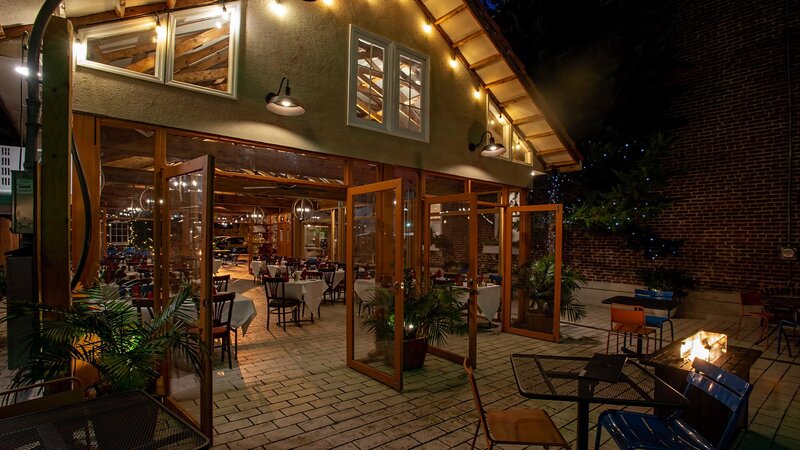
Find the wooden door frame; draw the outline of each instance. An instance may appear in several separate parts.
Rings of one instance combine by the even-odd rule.
[[[205,198],[201,215],[201,246],[207,253],[200,263],[200,310],[197,323],[200,331],[200,345],[210,350],[201,354],[202,365],[200,377],[200,423],[177,402],[171,398],[170,373],[170,357],[166,359],[162,373],[164,384],[164,403],[177,413],[200,429],[211,440],[213,436],[213,385],[212,374],[213,366],[210,358],[213,354],[211,334],[212,323],[211,304],[211,282],[213,252],[210,251],[213,233],[214,158],[210,154],[172,166],[162,167],[156,180],[156,197],[164,201],[161,207],[156,209],[154,224],[154,236],[158,236],[158,241],[154,242],[156,261],[155,289],[158,294],[154,298],[155,311],[159,311],[170,301],[169,292],[169,246],[171,231],[169,212],[170,202],[168,192],[168,179],[178,176],[199,172],[203,175],[204,193]]]
[[[470,211],[468,215],[469,225],[469,263],[468,282],[469,294],[468,317],[469,327],[468,331],[469,347],[467,356],[472,367],[475,368],[477,363],[477,297],[478,243],[477,238],[478,234],[477,213],[478,206],[477,193],[465,193],[440,196],[424,196],[424,208],[422,225],[424,229],[423,262],[422,276],[427,277],[424,282],[430,282],[430,226],[430,204],[442,204],[448,202],[468,202],[470,206]],[[459,364],[463,364],[464,356],[429,344],[427,351],[431,354]]]
[[[503,232],[503,253],[504,267],[503,272],[502,321],[502,330],[511,333],[559,343],[560,337],[560,312],[561,296],[563,209],[562,204],[547,204],[545,205],[533,205],[509,207],[506,210]],[[512,225],[514,213],[538,213],[551,212],[555,214],[555,255],[554,274],[555,278],[554,295],[554,305],[553,330],[551,334],[513,327],[510,322],[512,286],[513,277],[512,270]],[[520,236],[527,231],[521,219]],[[520,245],[520,257],[524,252],[527,254],[526,246]]]
[[[395,389],[401,391],[403,387],[403,299],[403,244],[404,240],[402,223],[403,215],[397,211],[397,206],[394,212],[395,241],[394,268],[395,283],[394,288],[395,299],[402,299],[395,302],[394,369],[394,377],[358,361],[354,357],[354,300],[353,228],[354,224],[353,215],[354,207],[353,196],[389,191],[393,191],[401,209],[403,200],[402,179],[389,180],[355,187],[348,188],[345,213],[346,229],[346,335],[346,358],[347,366]]]

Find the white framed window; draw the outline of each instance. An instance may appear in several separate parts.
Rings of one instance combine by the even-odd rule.
[[[166,17],[151,16],[141,18],[99,25],[81,29],[77,32],[79,44],[76,53],[76,61],[78,65],[122,75],[161,83],[164,79],[164,38],[158,34],[162,32],[157,29],[157,22],[164,23]]]
[[[512,138],[512,144],[509,148],[510,158],[513,162],[528,165],[532,164],[532,152],[529,144],[520,134],[515,131],[514,130]]]
[[[111,245],[129,245],[130,228],[128,222],[124,221],[112,221],[108,223],[108,243]]]
[[[239,2],[226,3],[182,10],[160,15],[154,15],[84,28],[77,32],[76,63],[81,66],[225,97],[236,98],[236,91],[240,14]]]
[[[178,11],[170,14],[166,48],[166,84],[227,97],[236,98],[236,76],[239,34],[240,5],[234,2]]]
[[[355,26],[351,24],[350,29],[349,60],[348,125],[427,142],[429,138],[429,57]]]
[[[491,132],[493,137],[497,143],[501,143],[508,148],[508,144],[510,141],[510,137],[511,127],[508,121],[502,114],[497,106],[491,100],[487,100],[487,131]],[[509,159],[510,155],[509,150],[504,153],[495,157],[501,159]]]

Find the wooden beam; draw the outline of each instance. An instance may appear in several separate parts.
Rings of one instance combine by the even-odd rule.
[[[132,58],[138,55],[156,51],[156,45],[150,42],[141,43],[127,48],[103,53],[99,48],[96,41],[92,43],[97,47],[98,52],[91,52],[97,55],[102,59],[99,62],[107,63],[121,59]]]
[[[526,135],[525,138],[530,140],[553,136],[556,135],[554,131],[550,130],[550,131],[543,132],[529,135]]]
[[[453,43],[453,47],[456,48],[460,47],[474,39],[479,37],[485,35],[485,30],[482,28],[478,30]]]
[[[495,87],[506,83],[517,79],[517,75],[511,75],[506,77],[505,77],[486,84],[484,85],[485,89],[490,89],[493,87]]]
[[[502,54],[498,53],[495,54],[469,65],[469,69],[476,71],[481,69],[498,61],[503,58]]]
[[[561,152],[565,152],[566,154],[567,150],[563,147],[557,147],[559,148],[554,148],[538,150],[537,153],[542,156],[544,156],[556,154]]]
[[[17,25],[15,26],[9,26],[5,27],[3,36],[0,39],[4,40],[9,39],[15,39],[19,38],[26,33],[30,33],[32,29],[32,25]]]
[[[173,74],[173,79],[187,83],[196,84],[206,81],[211,81],[228,77],[229,69],[227,68],[213,69],[208,70],[186,71]]]
[[[176,4],[176,0],[167,0],[166,3],[167,8],[170,9],[170,10],[175,8]]]
[[[192,53],[188,53],[175,58],[173,66],[176,73],[187,68],[201,60],[217,53],[224,49],[227,50],[229,46],[228,40],[222,40],[207,47]]]
[[[87,15],[70,18],[74,26],[78,28],[91,25],[118,20],[119,18],[115,10],[111,10]],[[160,2],[144,5],[127,7],[125,11],[126,17],[130,18],[155,14],[163,11],[168,8],[167,2]],[[176,0],[174,9],[183,9],[203,5],[218,3],[218,0]]]
[[[519,126],[525,124],[532,123],[540,121],[545,120],[544,116],[541,114],[535,114],[530,116],[519,118],[521,119],[512,120],[513,124]]]
[[[115,0],[114,10],[117,15],[117,16],[121,18],[125,16],[126,2],[126,0]]]
[[[530,98],[529,97],[528,95],[520,95],[522,96],[515,97],[505,101],[501,102],[501,107],[505,108],[506,106],[523,101]]]
[[[467,8],[466,4],[462,4],[450,11],[434,21],[434,25],[438,25],[437,26],[453,17],[463,11]]]
[[[0,25],[0,39],[4,39],[5,37],[5,33],[1,24]]]
[[[70,272],[70,193],[72,122],[72,47],[73,37],[72,26],[68,20],[53,15],[45,31],[42,53],[42,159],[40,181],[39,223],[40,241],[40,292],[42,304],[63,309],[69,308],[71,301]]]

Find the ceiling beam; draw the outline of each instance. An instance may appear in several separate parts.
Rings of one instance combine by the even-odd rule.
[[[437,26],[453,17],[463,11],[468,7],[463,3],[458,6],[452,10],[435,20],[434,25],[438,25]]]
[[[478,30],[453,43],[453,48],[458,48],[471,41],[472,40],[485,35],[485,30],[482,28]]]
[[[543,156],[556,154],[562,152],[567,152],[567,150],[563,147],[557,147],[559,148],[554,148],[538,150],[538,154]]]
[[[530,98],[527,94],[519,96],[501,102],[501,106],[504,108],[509,105],[517,103],[525,100]]]
[[[535,114],[530,116],[529,116],[518,119],[512,121],[515,125],[519,126],[525,124],[532,123],[545,120],[545,117],[541,114]]]
[[[502,55],[499,53],[495,54],[469,65],[469,69],[476,71],[481,69],[494,63],[502,59]]]
[[[0,39],[4,39],[5,37],[5,33],[1,24],[0,25]]]
[[[555,135],[555,131],[549,130],[551,131],[542,132],[525,136],[526,139],[532,139],[530,140],[553,136]]]
[[[512,75],[505,77],[486,84],[484,85],[486,90],[487,89],[491,89],[492,88],[506,83],[517,79],[517,75]]]
[[[176,5],[176,0],[166,0],[166,5],[168,9],[174,9]]]

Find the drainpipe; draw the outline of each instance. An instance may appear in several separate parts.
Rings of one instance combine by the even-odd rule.
[[[790,19],[789,6],[789,0],[785,0],[784,12],[785,18],[784,34],[785,40],[786,66],[787,91],[788,123],[788,166],[787,170],[788,174],[787,187],[787,214],[786,243],[792,243],[792,214],[793,164],[793,119],[792,84],[791,61],[789,23]],[[787,261],[787,286],[791,287],[792,281],[793,260]]]

